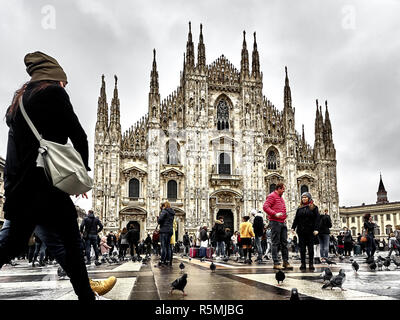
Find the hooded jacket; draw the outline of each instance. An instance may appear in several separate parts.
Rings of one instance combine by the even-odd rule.
[[[81,233],[86,232],[90,235],[96,235],[101,231],[103,230],[103,226],[99,219],[95,217],[94,213],[90,212],[87,217],[84,218],[82,222],[80,227],[80,231]]]
[[[160,233],[170,233],[172,236],[173,230],[173,224],[175,213],[173,209],[171,208],[165,208],[167,209],[163,209],[157,221],[160,226]]]
[[[301,205],[297,210],[291,229],[296,230],[298,234],[311,234],[315,231],[319,231],[320,217],[318,207],[313,204],[315,203],[311,203],[305,206]]]

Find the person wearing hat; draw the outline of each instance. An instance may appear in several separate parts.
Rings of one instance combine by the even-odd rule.
[[[64,88],[68,83],[66,74],[56,59],[41,52],[37,51],[25,56],[24,60],[27,71],[31,79],[15,92],[11,104],[6,111],[6,121],[9,128],[7,150],[4,179],[5,197],[4,211],[6,220],[3,227],[0,231],[0,268],[12,258],[18,255],[25,247],[33,231],[38,235],[45,244],[50,254],[55,257],[57,261],[69,277],[74,290],[79,300],[94,300],[111,289],[115,282],[115,277],[108,282],[100,281],[89,282],[88,275],[80,245],[81,239],[77,221],[77,212],[73,202],[68,194],[56,188],[47,178],[43,168],[37,166],[36,161],[38,154],[39,143],[22,114],[19,104],[21,96],[26,113],[43,138],[61,144],[66,144],[69,138],[74,147],[80,154],[87,170],[91,171],[88,165],[88,145],[87,136],[74,111],[68,95]],[[86,194],[82,195],[87,198]]]
[[[313,202],[311,194],[308,192],[304,192],[301,198],[301,202],[295,216],[291,229],[293,234],[296,230],[299,240],[301,263],[300,270],[306,270],[306,249],[307,247],[309,258],[309,270],[315,270],[313,263],[314,255],[314,237],[318,235],[320,219],[318,208]]]

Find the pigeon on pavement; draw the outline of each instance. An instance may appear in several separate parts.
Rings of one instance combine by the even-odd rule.
[[[372,270],[375,270],[377,266],[374,260],[373,262],[369,264],[369,268]]]
[[[184,289],[187,283],[187,275],[186,273],[181,276],[183,277],[178,278],[172,282],[171,286],[172,286],[171,290],[170,290],[169,294],[173,294],[172,293],[173,290],[177,290],[182,291],[184,296],[188,295],[184,292]]]
[[[205,260],[205,257],[203,257],[199,260],[202,262],[206,261]]]
[[[382,271],[383,264],[381,260],[377,259],[379,260],[376,261],[378,269],[381,271]]]
[[[64,279],[67,275],[66,273],[61,266],[59,268],[58,266],[57,273],[57,274],[59,277],[60,278]]]
[[[392,258],[392,262],[396,265],[396,270],[399,266],[400,268],[400,263],[399,259],[395,258]]]
[[[330,268],[325,268],[323,272],[321,273],[321,277],[322,277],[324,282],[326,281],[330,281],[333,276],[332,272],[331,272]]]
[[[335,264],[335,265],[337,264],[333,261],[332,261],[327,258],[325,258],[325,260],[328,265]]]
[[[346,290],[342,288],[343,283],[345,282],[346,276],[343,269],[342,268],[339,272],[339,274],[335,276],[327,283],[322,286],[322,289],[327,289],[325,288],[331,287],[331,291],[334,287],[338,287],[343,291],[345,291]]]
[[[352,267],[355,271],[356,273],[359,269],[359,266],[357,262],[355,261],[353,261],[352,266]]]
[[[384,270],[390,270],[389,267],[391,263],[391,259],[390,258],[386,258],[384,262],[383,261],[383,265],[387,268]]]
[[[283,282],[284,278],[285,280],[285,275],[283,271],[279,270],[275,275],[275,279],[277,280],[279,286],[280,282],[284,283]]]
[[[216,265],[212,262],[210,266],[210,270],[213,272],[215,272],[216,268]]]
[[[343,255],[340,255],[339,258],[340,261],[343,261],[345,259]]]
[[[185,267],[184,263],[182,261],[179,266],[179,267],[181,270],[182,273],[183,271],[183,270]]]
[[[291,293],[290,301],[298,301],[300,300],[297,288],[292,288]]]

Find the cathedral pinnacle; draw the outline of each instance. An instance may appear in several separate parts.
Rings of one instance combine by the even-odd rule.
[[[241,57],[241,78],[248,78],[249,76],[249,60],[248,53],[245,36],[247,32],[243,31],[243,41]]]
[[[151,74],[150,89],[150,93],[158,94],[159,90],[158,77],[157,67],[156,60],[156,51],[157,50],[153,49],[153,64]]]
[[[206,62],[205,47],[203,40],[202,28],[202,24],[200,24],[200,32],[198,48],[198,63],[197,61],[198,66],[203,67],[205,67]]]
[[[186,49],[186,57],[187,61],[186,66],[190,68],[194,68],[194,45],[192,39],[191,26],[191,22],[189,22],[189,28],[188,39]]]
[[[291,90],[289,84],[288,74],[287,72],[287,68],[285,65],[285,78],[284,95],[284,108],[290,107],[291,109],[292,105]]]
[[[257,48],[256,36],[256,32],[254,32],[254,41],[252,57],[252,77],[257,79],[260,78],[260,69],[259,54]]]

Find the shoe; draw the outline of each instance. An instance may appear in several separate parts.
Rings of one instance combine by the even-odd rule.
[[[105,294],[111,290],[114,286],[117,280],[116,277],[112,276],[107,279],[102,281],[95,281],[90,279],[90,285],[92,290],[96,293],[100,295],[100,296]]]
[[[43,261],[39,261],[39,265],[42,267],[46,266],[46,263]]]
[[[97,292],[93,292],[95,293],[95,300],[113,300],[111,299],[100,296]]]
[[[91,265],[91,263],[92,262],[88,261],[84,264],[89,265]]]
[[[273,269],[280,270],[284,269],[283,268],[280,264],[274,264]]]
[[[309,270],[310,270],[314,271],[315,269],[316,268],[312,265],[314,264],[309,264]]]
[[[97,261],[94,262],[96,266],[102,265],[101,264],[101,262]]]
[[[304,263],[302,263],[300,267],[300,270],[306,270],[306,264]]]
[[[290,262],[283,262],[283,269],[288,270],[293,270],[293,267],[288,263]]]

